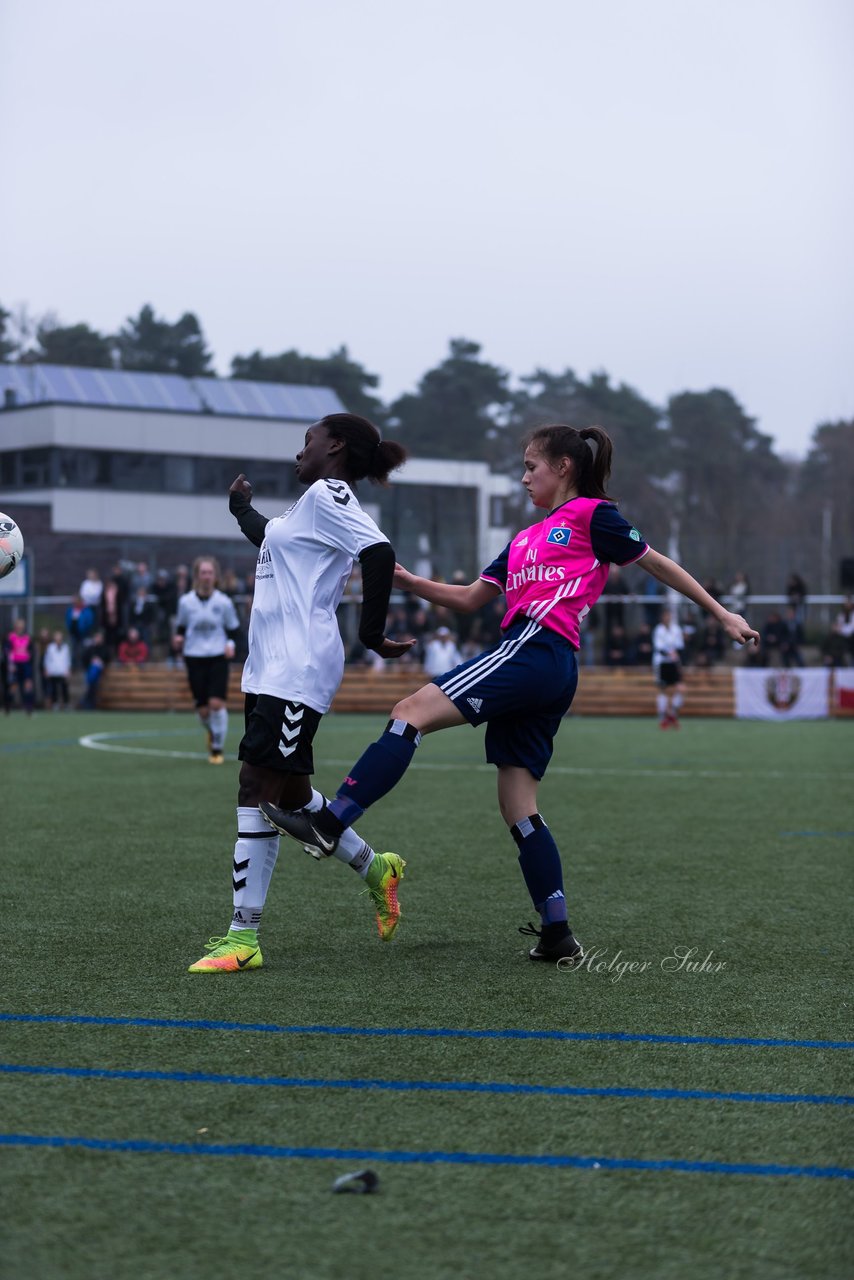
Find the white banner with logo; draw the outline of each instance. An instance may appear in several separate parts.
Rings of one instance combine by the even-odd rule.
[[[734,672],[735,682],[735,717],[775,720],[779,721],[827,717],[829,713],[830,672],[826,669],[791,669],[787,670],[736,668]]]

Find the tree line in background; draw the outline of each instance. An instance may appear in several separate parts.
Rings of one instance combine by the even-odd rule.
[[[582,380],[569,367],[558,373],[539,368],[513,383],[508,372],[482,359],[480,344],[460,338],[451,340],[446,358],[425,373],[415,389],[386,404],[377,393],[381,378],[352,358],[346,345],[322,358],[291,350],[275,355],[257,351],[231,359],[231,378],[331,387],[350,411],[365,415],[403,443],[414,456],[484,460],[495,470],[516,476],[520,473],[520,441],[529,428],[550,421],[605,427],[615,444],[612,492],[651,542],[663,549],[677,532],[682,560],[699,576],[727,583],[738,569],[746,572],[755,592],[771,594],[781,591],[790,572],[801,573],[813,593],[840,591],[841,560],[854,557],[854,420],[818,424],[803,462],[784,458],[727,389],[678,392],[660,407],[602,371]],[[171,324],[146,305],[115,334],[102,334],[86,324],[62,325],[51,313],[35,321],[0,307],[0,361],[26,364],[47,363],[213,378],[212,357],[197,317],[189,311]],[[531,514],[521,494],[509,522],[525,523]]]

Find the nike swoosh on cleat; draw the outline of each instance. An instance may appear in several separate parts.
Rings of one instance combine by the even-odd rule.
[[[254,957],[254,956],[258,954],[258,949],[254,950],[244,961],[237,957],[237,964],[240,969],[245,968]]]

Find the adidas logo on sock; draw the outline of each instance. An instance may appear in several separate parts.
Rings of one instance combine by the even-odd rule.
[[[468,704],[472,707],[475,713],[480,713],[483,703],[482,699],[471,697],[467,699]]]

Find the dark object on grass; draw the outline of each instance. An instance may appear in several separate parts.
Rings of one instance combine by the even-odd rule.
[[[342,1192],[373,1193],[379,1189],[379,1179],[377,1174],[368,1168],[359,1171],[343,1175],[337,1178],[332,1185],[332,1190],[336,1193]]]

